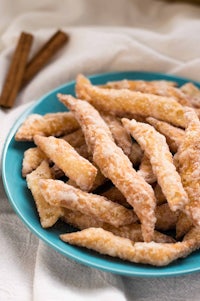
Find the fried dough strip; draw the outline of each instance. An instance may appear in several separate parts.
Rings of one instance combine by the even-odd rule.
[[[73,211],[66,209],[62,218],[65,222],[81,230],[92,227],[99,228],[99,227],[111,232],[116,235],[119,236],[128,238],[132,240],[133,241],[143,241],[143,238],[140,224],[131,224],[123,226],[117,227],[114,226],[110,224],[103,222],[100,221],[91,216],[89,216],[77,211]],[[155,230],[154,232],[154,236],[153,241],[161,243],[167,243],[165,242],[171,243],[176,241],[171,237]]]
[[[39,184],[38,184],[41,179],[51,179],[52,175],[49,167],[47,162],[44,160],[36,169],[29,174],[28,174],[26,178],[28,187],[30,189],[34,199],[40,219],[41,224],[43,228],[47,228],[53,226],[57,221],[63,214],[63,210],[62,208],[53,206],[46,202],[39,190]]]
[[[90,190],[93,185],[97,173],[97,169],[87,160],[79,155],[73,147],[68,143],[62,139],[56,138],[51,136],[49,137],[45,137],[37,135],[38,136],[34,136],[34,141],[51,160],[64,172],[66,176],[76,182],[76,184],[84,190]]]
[[[183,209],[188,202],[189,201],[186,193],[183,188],[180,176],[177,171],[173,163],[173,159],[168,147],[165,137],[158,132],[150,125],[142,123],[137,122],[134,120],[122,119],[123,124],[129,133],[135,138],[150,160],[154,174],[156,175],[158,183],[161,187],[164,194],[172,211]]]
[[[185,114],[188,121],[188,125],[185,132],[185,138],[179,148],[177,154],[176,159],[178,163],[178,170],[181,176],[182,181],[184,188],[188,195],[189,202],[185,207],[185,212],[191,219],[195,225],[200,226],[200,122],[194,110],[189,108],[188,108]]]
[[[125,154],[129,157],[131,153],[132,149],[132,141],[131,137],[124,128],[120,121],[115,116],[109,115],[101,115],[104,120],[108,125],[111,132],[116,143],[119,147],[121,147]]]
[[[147,155],[146,157],[146,154],[144,154],[140,165],[139,168],[140,169],[136,172],[141,176],[142,176],[147,183],[151,184],[157,181],[156,177],[153,172],[151,163]]]
[[[174,153],[176,153],[179,146],[182,142],[184,138],[185,134],[184,130],[181,129],[173,126],[166,122],[161,121],[151,117],[149,117],[145,119],[150,125],[154,126],[155,129],[159,132],[164,135],[171,151]]]
[[[134,222],[138,218],[133,214],[132,210],[129,210],[122,206],[109,200],[105,197],[90,193],[85,192],[77,188],[73,187],[58,180],[45,180],[40,182],[40,190],[42,194],[46,201],[55,206],[64,207],[73,210],[77,210],[88,215],[91,215],[102,221],[109,223],[117,227],[123,225],[129,224]]]
[[[127,80],[124,80],[116,82],[111,82],[107,83],[108,88],[121,89],[128,89],[134,91],[138,91],[144,93],[152,94],[160,96],[171,97],[175,99],[182,105],[186,106],[190,106],[191,104],[188,97],[179,89],[172,86],[167,83],[167,81],[154,82],[136,81]]]
[[[118,120],[116,116],[108,115],[103,115],[103,117],[101,113],[101,115],[108,125],[115,141],[118,146],[121,147],[124,152],[129,158],[132,163],[133,163],[133,166],[137,166],[141,161],[143,154],[143,153],[140,147],[137,143],[132,141],[131,137],[124,128],[120,120]]]
[[[155,215],[154,210],[156,201],[152,187],[146,183],[142,177],[138,175],[136,171],[134,170],[130,161],[121,149],[114,142],[112,136],[108,127],[99,114],[90,104],[84,101],[76,99],[71,96],[63,95],[59,95],[59,99],[70,108],[79,122],[85,135],[86,142],[88,146],[93,152],[93,160],[99,167],[104,176],[110,179],[113,183],[123,194],[126,198],[127,202],[133,207],[141,222],[143,236],[145,241],[150,241],[153,237],[153,233],[155,222]]]
[[[190,101],[193,106],[193,107],[198,108],[200,108],[200,89],[197,87],[192,83],[189,82],[180,87],[180,90],[186,95],[190,98]]]
[[[89,228],[78,232],[60,235],[60,238],[64,241],[70,244],[88,248],[88,249],[92,249],[100,253],[116,257],[133,262],[138,263],[149,264],[157,266],[164,266],[175,260],[179,258],[185,257],[189,254],[196,249],[200,248],[199,230],[192,230],[198,233],[190,233],[183,242],[171,243],[158,243],[152,242],[148,243],[144,242],[135,242],[135,243],[128,239],[117,236],[110,232],[100,228]],[[194,238],[198,235],[198,239]]]
[[[168,204],[167,203],[162,204],[162,202],[160,205],[156,207],[155,211],[156,221],[155,228],[158,230],[165,231],[170,230],[175,228],[178,220],[178,214],[180,213],[172,212],[170,209]],[[108,190],[101,194],[114,202],[117,202],[125,207],[130,208],[130,206],[126,201],[126,200],[119,190],[114,186]],[[182,234],[185,234],[189,231],[186,231],[186,232]],[[166,202],[166,198],[165,201]]]
[[[32,147],[34,148],[30,148],[25,151],[24,154],[22,165],[22,176],[25,177],[26,177],[26,175],[30,173],[37,168],[44,159],[47,159],[46,155],[37,147]]]
[[[30,148],[25,151],[22,166],[22,176],[24,177],[29,173],[36,169],[44,159],[47,159],[47,156],[37,147],[33,147],[35,148]],[[87,147],[85,143],[85,139],[81,129],[79,129],[69,134],[62,137],[60,137],[69,143],[69,144],[73,146],[80,155],[87,159],[89,158],[89,153],[88,155]],[[52,172],[54,173],[56,178],[64,175],[63,171],[62,171],[57,167],[59,166],[53,166],[52,168]]]
[[[169,122],[177,126],[185,127],[186,123],[184,115],[184,107],[172,98],[168,97],[164,97],[151,94],[147,94],[139,92],[132,91],[125,89],[118,90],[114,89],[106,89],[100,88],[91,84],[89,80],[82,75],[77,76],[76,92],[78,97],[82,99],[86,100],[92,104],[96,108],[100,111],[102,111],[118,115],[118,114],[127,113],[138,114],[142,116],[149,117],[149,116]]]
[[[99,87],[122,89],[140,90],[150,87],[150,88],[153,86],[160,87],[164,86],[175,87],[177,86],[177,83],[175,82],[163,80],[155,80],[151,81],[139,80],[130,80],[125,79],[118,81],[114,81],[108,82],[104,85]],[[145,91],[140,91],[143,92]]]
[[[18,141],[32,141],[34,136],[34,135],[55,136],[60,136],[74,131],[78,129],[79,125],[73,116],[71,112],[66,112],[62,113],[58,112],[60,113],[45,114],[47,115],[42,116],[38,114],[33,114],[27,117],[27,118],[22,124],[17,131],[15,135],[15,139]]]

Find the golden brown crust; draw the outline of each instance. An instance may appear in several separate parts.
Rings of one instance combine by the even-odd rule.
[[[59,207],[55,208],[57,207],[51,205],[47,202],[45,200],[40,192],[39,185],[39,181],[42,179],[51,179],[52,175],[48,164],[46,161],[42,161],[42,163],[33,171],[29,174],[28,174],[26,178],[28,187],[30,189],[34,199],[40,219],[41,224],[43,228],[47,228],[53,226],[57,221],[63,214],[63,210]]]
[[[123,81],[114,82],[110,82],[106,85],[110,88],[119,89],[128,89],[134,91],[138,91],[144,93],[152,94],[161,96],[170,97],[174,98],[175,99],[181,104],[185,106],[189,106],[191,105],[190,100],[190,98],[179,89],[173,86],[166,81],[151,81],[149,82],[141,81],[121,80]]]
[[[143,238],[140,224],[131,224],[123,226],[117,227],[116,227],[112,225],[98,220],[91,216],[89,216],[80,212],[76,211],[72,211],[68,209],[66,209],[62,218],[65,222],[81,230],[92,227],[98,228],[100,227],[115,234],[115,235],[123,237],[128,238],[133,241],[143,241]],[[176,241],[171,237],[155,230],[154,233],[153,241],[161,243],[172,243]]]
[[[64,241],[71,244],[80,246],[92,249],[102,254],[106,254],[114,257],[118,257],[122,259],[137,263],[149,264],[157,266],[164,266],[175,260],[179,258],[185,257],[189,254],[196,249],[200,248],[200,239],[196,239],[194,235],[199,236],[199,230],[195,229],[196,233],[191,233],[183,242],[171,243],[158,243],[152,242],[148,243],[142,242],[133,242],[129,239],[117,236],[110,232],[100,228],[89,228],[78,232],[60,235],[60,238]]]
[[[26,177],[26,175],[30,173],[37,168],[44,159],[47,159],[46,155],[37,147],[33,147],[35,148],[31,148],[27,149],[24,153],[24,156],[22,164],[22,176],[25,177]]]
[[[200,151],[200,122],[194,110],[189,108],[188,108],[185,114],[188,121],[188,125],[185,132],[185,138],[180,146],[178,150],[176,159],[178,163],[178,169],[181,176],[182,181],[184,188],[188,195],[189,201],[184,210],[187,215],[191,218],[193,222],[196,226],[200,226],[200,155],[199,157]]]
[[[151,94],[147,94],[139,92],[131,91],[124,89],[119,90],[113,89],[104,89],[91,85],[88,79],[82,75],[77,76],[76,89],[77,96],[81,99],[87,100],[89,102],[97,109],[101,111],[107,112],[110,114],[117,114],[121,115],[127,113],[138,114],[147,117],[151,116],[155,118],[160,119],[181,127],[185,127],[186,123],[184,116],[184,107],[172,98],[168,97],[164,97]]]
[[[180,90],[187,96],[188,96],[193,107],[198,108],[200,108],[200,91],[198,87],[197,87],[192,83],[189,82],[180,87]]]
[[[97,169],[86,159],[80,156],[72,146],[67,142],[62,139],[56,138],[52,136],[48,137],[38,136],[34,136],[34,141],[42,150],[48,157],[50,159],[65,173],[65,175],[77,183],[78,186],[87,191],[91,189],[93,185],[97,173]]]
[[[66,96],[59,95],[59,99],[67,106],[68,106],[81,125],[83,131],[89,148],[93,151],[93,160],[99,167],[104,176],[110,179],[117,188],[122,192],[137,214],[142,224],[142,229],[145,241],[148,241],[152,239],[155,222],[155,216],[154,212],[156,200],[151,186],[147,184],[141,176],[139,176],[132,166],[131,162],[121,149],[114,142],[110,130],[96,110],[88,103],[81,100],[75,99],[71,96],[64,95]]]
[[[120,120],[115,117],[116,116],[101,114],[102,117],[108,125],[111,132],[116,143],[119,147],[121,147],[125,154],[129,157],[131,153],[132,149],[132,141],[131,137],[124,128]]]
[[[183,209],[188,202],[189,201],[186,193],[183,188],[180,176],[177,171],[173,163],[173,159],[168,147],[165,137],[155,130],[151,125],[137,122],[134,120],[122,119],[123,124],[129,133],[135,138],[150,160],[154,174],[156,175],[158,183],[161,187],[164,194],[172,211]]]
[[[38,114],[33,114],[28,116],[27,118],[22,124],[17,131],[15,135],[15,139],[18,141],[32,141],[34,136],[36,135],[53,136],[60,136],[71,132],[74,131],[79,128],[79,125],[71,113],[72,112],[66,112],[62,113],[58,112],[60,113],[45,114],[47,115],[42,116]]]
[[[184,130],[181,129],[173,126],[166,122],[161,121],[151,117],[149,117],[146,119],[149,124],[150,124],[159,132],[165,136],[167,143],[169,146],[170,150],[174,153],[176,153],[180,144],[181,144],[184,138],[185,134]]]
[[[123,225],[129,224],[135,222],[137,218],[131,209],[129,210],[122,206],[109,200],[105,197],[90,193],[85,192],[77,188],[73,187],[58,180],[44,180],[39,183],[41,192],[46,201],[55,206],[64,207],[72,210],[76,210],[86,214],[94,217],[101,221],[109,223],[117,227]]]

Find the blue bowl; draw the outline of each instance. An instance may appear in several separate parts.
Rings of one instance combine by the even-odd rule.
[[[61,93],[74,95],[74,89],[75,83],[74,81],[61,86],[45,95],[32,106],[24,112],[14,125],[8,136],[4,147],[2,159],[2,177],[6,193],[11,204],[20,218],[29,229],[37,236],[45,242],[51,247],[62,254],[78,262],[94,268],[122,275],[140,277],[152,277],[175,276],[200,271],[200,253],[196,251],[186,258],[177,260],[166,267],[154,267],[149,265],[135,264],[99,254],[93,251],[69,245],[59,239],[59,234],[70,232],[74,229],[66,224],[59,222],[53,227],[49,229],[43,229],[40,224],[37,212],[31,193],[27,187],[25,179],[21,177],[22,161],[24,151],[34,145],[30,142],[16,142],[14,138],[16,131],[25,118],[29,115],[35,113],[42,114],[67,110],[65,106],[57,100],[56,93]],[[115,73],[109,73],[91,76],[90,78],[93,84],[103,84],[109,81],[114,81],[123,79],[160,80],[166,80],[175,81],[180,85],[192,80],[164,74],[148,72],[117,72]],[[193,81],[198,87],[200,85]]]

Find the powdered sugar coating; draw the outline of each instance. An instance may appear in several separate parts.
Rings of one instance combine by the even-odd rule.
[[[66,95],[64,96],[59,95],[59,99],[66,105],[68,106],[78,120],[85,135],[86,142],[93,153],[93,160],[99,167],[104,176],[110,179],[113,183],[122,193],[126,198],[128,202],[132,205],[142,224],[142,229],[145,241],[149,241],[152,239],[154,226],[156,221],[154,212],[156,200],[151,186],[147,184],[141,176],[139,176],[132,166],[131,162],[121,149],[114,142],[110,130],[99,114],[89,103]]]
[[[156,182],[156,177],[153,172],[150,160],[149,160],[148,156],[147,156],[144,154],[140,164],[138,172],[137,172],[140,176],[144,178],[147,183],[151,184],[155,182]]]
[[[34,141],[51,160],[71,179],[76,182],[78,186],[85,190],[90,190],[93,185],[97,173],[97,169],[87,160],[79,155],[73,147],[68,143],[62,139],[56,138],[52,136],[48,137],[38,136],[34,136]]]
[[[140,224],[133,223],[131,224],[118,227],[116,227],[110,224],[100,221],[93,217],[82,213],[77,211],[74,211],[66,209],[62,218],[65,222],[70,224],[77,228],[82,230],[88,228],[93,227],[98,228],[100,227],[108,231],[109,231],[118,236],[128,238],[133,241],[143,241],[143,238]],[[155,230],[154,233],[153,241],[161,243],[167,243],[165,242],[171,243],[176,241],[171,237]]]
[[[131,153],[132,149],[132,141],[131,137],[124,128],[119,119],[118,120],[116,116],[102,114],[101,116],[102,116],[105,121],[108,125],[115,141],[118,146],[121,147],[125,154],[129,157]]]
[[[180,104],[173,98],[160,96],[133,91],[125,89],[115,90],[117,89],[105,89],[94,86],[89,82],[89,80],[82,75],[78,75],[76,83],[76,92],[78,97],[82,99],[86,100],[92,104],[96,108],[100,111],[108,112],[110,114],[116,114],[122,116],[122,114],[127,113],[138,114],[147,117],[149,116],[169,122],[177,126],[184,127],[186,124],[184,116],[184,107]]]
[[[122,259],[137,263],[149,264],[157,266],[164,266],[177,259],[178,258],[184,257],[196,249],[200,247],[200,239],[196,240],[193,234],[186,239],[185,241],[181,242],[174,243],[136,242],[135,243],[130,240],[129,239],[117,236],[110,232],[100,228],[89,228],[78,232],[61,235],[60,234],[60,238],[64,241],[76,245],[92,249],[102,254],[106,254],[114,257],[118,257]]]
[[[146,119],[149,124],[150,124],[159,132],[164,135],[171,151],[174,153],[176,153],[179,146],[182,142],[184,138],[185,134],[184,130],[181,129],[173,126],[166,122],[161,121],[151,117],[149,117]]]
[[[77,210],[88,215],[91,215],[102,221],[109,223],[117,227],[122,225],[129,224],[135,221],[136,219],[135,215],[133,214],[132,210],[129,210],[122,206],[109,200],[105,197],[90,193],[85,192],[77,188],[73,187],[58,180],[45,180],[40,182],[40,190],[46,201],[53,205],[67,208],[73,210]]]
[[[43,116],[36,114],[29,115],[25,121],[22,124],[17,131],[15,135],[15,139],[18,141],[29,141],[33,140],[34,135],[55,136],[60,136],[71,132],[74,131],[79,128],[79,126],[76,120],[70,112],[66,112],[62,113],[58,112],[60,113],[50,113]]]
[[[44,159],[47,159],[46,155],[38,148],[36,147],[32,148],[27,149],[24,153],[24,156],[22,164],[22,173],[23,177],[30,173],[37,168]]]
[[[175,99],[181,104],[185,106],[189,106],[191,105],[190,100],[181,90],[173,86],[166,81],[151,81],[149,82],[145,81],[141,81],[121,80],[123,81],[114,82],[110,82],[106,85],[111,88],[124,89],[128,89],[134,91],[138,91],[143,93],[147,93],[161,96],[170,97],[174,98]]]
[[[193,107],[198,108],[200,108],[200,91],[198,87],[197,87],[192,83],[189,82],[180,87],[180,89],[184,94],[188,96]]]
[[[137,141],[148,156],[150,160],[154,174],[156,175],[158,183],[161,187],[164,194],[172,211],[183,209],[188,202],[189,201],[186,192],[184,191],[180,176],[177,171],[173,163],[173,159],[166,141],[165,137],[159,133],[150,125],[138,122],[134,120],[122,119],[122,121],[125,127]]]
[[[200,122],[194,110],[189,108],[187,108],[185,115],[188,122],[188,125],[185,132],[185,138],[179,148],[177,154],[178,169],[181,176],[182,182],[185,189],[188,195],[189,199],[189,203],[185,207],[185,212],[192,220],[195,225],[200,226]]]
[[[26,178],[28,187],[31,191],[32,194],[39,214],[40,220],[42,227],[47,228],[53,226],[57,221],[63,214],[63,210],[59,207],[56,207],[51,205],[47,202],[45,200],[40,192],[39,185],[39,181],[42,179],[51,179],[52,175],[49,167],[47,162],[46,161],[42,161],[42,163],[33,171],[29,174],[28,174]]]

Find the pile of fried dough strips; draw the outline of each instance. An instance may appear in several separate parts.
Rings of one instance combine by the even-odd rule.
[[[176,82],[166,81],[123,80],[99,86],[92,85],[90,81],[82,75],[78,75],[76,81],[76,97],[58,94],[58,99],[67,107],[65,112],[50,113],[45,115],[33,114],[28,117],[19,128],[15,136],[16,141],[34,141],[36,146],[25,150],[23,161],[22,173],[33,196],[39,216],[42,228],[52,227],[59,219],[71,225],[80,230],[60,235],[61,240],[70,244],[92,249],[100,253],[137,263],[164,266],[179,258],[185,257],[200,247],[200,90],[193,84],[189,82],[178,88]]]

